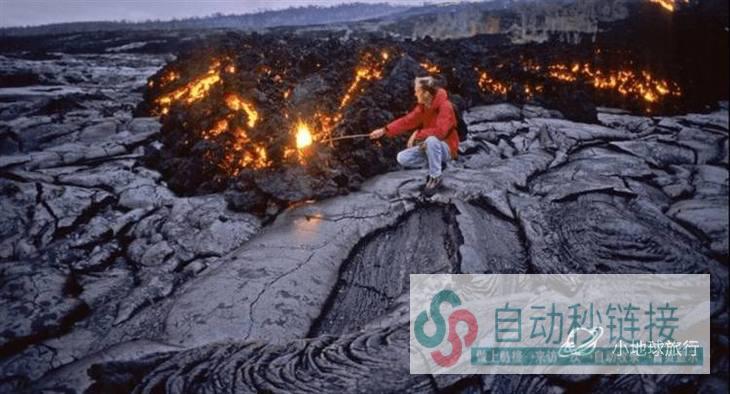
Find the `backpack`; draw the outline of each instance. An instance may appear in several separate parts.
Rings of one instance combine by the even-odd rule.
[[[468,130],[467,125],[463,119],[462,112],[457,105],[452,102],[451,103],[456,119],[456,128],[458,133],[459,141],[462,142],[467,139]]]

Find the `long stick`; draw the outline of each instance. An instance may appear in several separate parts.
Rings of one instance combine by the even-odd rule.
[[[360,138],[369,137],[369,136],[368,132],[364,134],[359,134],[349,135],[322,140],[321,142],[330,142],[339,140],[350,139]]]

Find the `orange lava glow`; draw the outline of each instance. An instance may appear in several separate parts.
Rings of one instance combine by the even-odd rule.
[[[666,10],[672,12],[676,10],[679,3],[689,4],[689,0],[648,0],[652,3],[658,4],[659,5]]]
[[[180,78],[180,74],[174,71],[170,71],[170,72],[162,76],[161,80],[163,86],[168,83],[173,82],[179,79]]]
[[[201,133],[202,138],[207,140],[218,137],[220,142],[226,144],[225,152],[222,158],[215,158],[210,153],[205,156],[210,160],[216,160],[216,165],[229,175],[236,176],[243,168],[252,168],[256,169],[269,167],[272,163],[268,156],[266,143],[254,143],[248,133],[261,122],[261,115],[252,102],[237,93],[230,92],[223,95],[225,105],[232,112],[212,122],[210,128]],[[340,100],[339,105],[333,113],[317,112],[309,116],[308,122],[300,121],[294,127],[295,147],[285,147],[284,158],[297,157],[303,162],[305,148],[316,142],[330,137],[332,132],[343,117],[343,110],[357,98],[366,88],[369,83],[383,78],[385,65],[394,57],[386,50],[363,53],[354,71],[354,76]],[[208,96],[215,85],[222,85],[223,78],[230,74],[238,72],[238,68],[227,59],[215,59],[203,74],[193,78],[187,84],[180,86],[181,75],[174,70],[162,75],[158,81],[148,81],[149,86],[177,83],[161,93],[154,101],[156,114],[167,114],[173,105],[178,103],[190,105]],[[269,77],[276,83],[285,83],[285,71],[274,72],[269,65],[260,65],[254,71],[260,78]],[[238,127],[234,121],[234,115],[243,113],[246,115],[244,127]],[[285,101],[289,99],[292,92],[291,88],[286,88],[281,93]],[[288,111],[284,111],[284,116],[289,119]]]
[[[220,134],[228,129],[228,122],[226,119],[222,119],[218,121],[217,121],[213,128],[204,132],[203,134],[203,138],[206,139],[216,136]]]
[[[343,109],[354,100],[358,93],[362,93],[365,88],[365,83],[380,80],[383,76],[384,68],[391,57],[388,51],[382,50],[378,55],[368,52],[363,54],[359,63],[355,68],[354,78],[340,101],[340,105],[333,114],[320,112],[316,112],[309,121],[316,127],[310,127],[307,123],[299,122],[295,128],[296,132],[297,149],[290,148],[285,150],[284,155],[285,158],[297,156],[301,159],[301,155],[297,153],[301,147],[300,142],[309,142],[310,145],[313,141],[324,140],[331,137],[332,133],[337,125],[343,119]],[[305,124],[310,138],[302,137],[300,141],[300,124]],[[285,94],[286,99],[290,94],[288,90]]]
[[[234,115],[230,113],[227,117],[220,119],[214,123],[213,127],[203,132],[201,136],[205,139],[210,139],[219,136],[224,133],[231,133],[227,135],[233,138],[223,141],[231,141],[225,154],[217,165],[226,173],[232,176],[236,176],[242,168],[254,168],[256,169],[265,168],[271,165],[266,148],[263,144],[257,144],[252,141],[248,135],[246,130],[239,127],[232,129],[230,120]],[[236,94],[230,93],[225,96],[225,103],[228,108],[233,111],[243,111],[246,115],[247,119],[246,124],[249,128],[255,127],[259,119],[259,115],[254,106]]]
[[[428,61],[423,61],[425,62],[420,63],[421,67],[425,69],[429,74],[437,74],[441,72],[440,68],[436,65],[433,64]]]
[[[543,87],[544,86],[540,85],[533,86],[529,84],[524,84],[523,87],[523,91],[526,97],[529,99],[533,98],[535,94],[541,94],[543,91]]]
[[[296,127],[296,143],[297,149],[303,149],[311,145],[313,141],[312,134],[309,127],[305,122],[299,121]]]
[[[158,113],[167,114],[171,105],[175,102],[180,101],[190,104],[201,99],[207,95],[211,88],[221,80],[219,72],[220,62],[215,60],[205,74],[193,80],[189,83],[181,87],[161,96],[156,99],[156,103],[159,108]],[[163,77],[161,80],[171,82],[179,78],[179,75],[172,73]]]
[[[259,118],[259,114],[251,103],[243,100],[242,98],[235,94],[228,94],[225,98],[226,105],[232,110],[237,111],[242,110],[246,113],[247,117],[247,124],[249,128],[253,128]]]
[[[329,115],[319,112],[314,114],[314,118],[319,125],[321,130],[322,130],[321,135],[325,138],[330,137],[332,132],[337,124],[339,123],[342,118],[342,113],[338,112],[333,115]]]
[[[250,168],[259,169],[269,167],[271,163],[268,158],[266,147],[261,144],[256,144],[251,141],[245,129],[241,128],[237,128],[233,131],[234,138],[232,147],[225,156],[223,162],[219,164],[224,171],[234,176],[238,174],[242,168]]]
[[[480,72],[477,68],[476,70],[479,76],[478,85],[482,91],[490,92],[491,93],[501,95],[506,95],[509,90],[509,86],[502,82],[498,81],[493,78],[485,71]]]
[[[362,84],[367,81],[380,80],[383,76],[383,68],[389,57],[388,52],[382,51],[379,59],[370,53],[365,53],[355,70],[355,77],[348,88],[341,100],[339,108],[340,110],[350,103],[354,97],[355,93],[362,90]]]
[[[636,72],[628,69],[604,71],[592,68],[588,63],[581,65],[576,63],[571,66],[563,64],[556,64],[548,67],[550,77],[563,81],[570,82],[576,81],[580,77],[592,83],[595,88],[603,90],[613,90],[621,95],[641,99],[648,103],[658,102],[664,96],[681,96],[681,90],[676,83],[656,78],[647,71]]]

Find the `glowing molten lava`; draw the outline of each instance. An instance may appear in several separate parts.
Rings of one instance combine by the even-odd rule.
[[[676,10],[677,9],[677,5],[680,3],[688,4],[690,0],[648,0],[652,3],[658,4],[659,5],[666,10],[672,12]]]
[[[420,62],[421,67],[425,70],[430,74],[436,74],[440,73],[440,69],[438,66],[431,63],[427,60],[421,63]]]
[[[313,141],[312,135],[308,125],[305,123],[300,121],[297,125],[296,130],[296,143],[297,149],[303,149],[311,145]]]
[[[203,132],[203,137],[204,139],[208,139],[211,137],[217,136],[228,129],[228,121],[225,119],[220,119],[222,120],[217,121],[214,127],[207,131]]]
[[[185,85],[166,94],[162,95],[155,100],[158,106],[159,113],[167,114],[171,105],[177,101],[183,101],[188,104],[190,104],[201,99],[206,96],[210,89],[221,80],[219,72],[220,62],[215,60],[205,74],[197,78]],[[173,82],[179,78],[179,74],[172,72],[163,78],[163,82]]]
[[[247,117],[247,123],[248,127],[253,128],[255,125],[259,117],[259,115],[252,104],[243,100],[242,98],[235,94],[228,94],[225,98],[226,104],[229,108],[235,111],[242,110],[246,113]]]
[[[212,129],[208,130],[203,133],[203,139],[209,139],[219,135],[226,131],[230,142],[227,142],[229,148],[218,165],[224,172],[235,177],[243,168],[253,168],[257,169],[269,167],[271,163],[268,157],[266,146],[262,144],[254,143],[249,136],[246,130],[240,127],[229,131],[229,124],[226,118],[218,121]]]
[[[355,68],[355,77],[342,97],[338,107],[334,114],[330,114],[321,112],[316,112],[313,117],[313,121],[317,124],[318,134],[318,139],[328,139],[337,125],[343,119],[343,109],[354,100],[357,94],[364,92],[366,83],[379,80],[383,77],[384,69],[391,56],[386,50],[382,50],[378,56],[370,52],[366,52],[362,55],[359,63]],[[300,122],[297,127],[297,150],[302,148],[301,142],[309,145],[313,139],[312,135],[305,123]],[[293,150],[285,152],[285,157],[293,156]],[[289,96],[289,92],[285,92],[285,99]],[[306,130],[300,134],[300,130]]]
[[[252,141],[245,130],[241,128],[236,128],[233,132],[233,144],[226,154],[223,161],[219,165],[225,172],[234,176],[238,174],[242,168],[252,168],[257,169],[269,167],[271,163],[268,159],[267,151],[265,146],[261,144],[257,144]]]
[[[612,90],[623,96],[627,96],[643,100],[648,103],[655,103],[664,95],[680,96],[681,92],[678,85],[672,82],[655,78],[647,71],[635,72],[631,70],[613,70],[605,71],[594,69],[588,64],[580,64],[576,63],[571,66],[563,64],[555,64],[548,67],[550,77],[556,79],[567,82],[575,82],[580,76],[593,84],[594,88],[605,90]]]
[[[509,89],[508,85],[496,80],[490,76],[487,72],[483,71],[481,72],[477,69],[475,69],[479,74],[478,86],[484,91],[490,92],[494,94],[502,95],[506,95]]]
[[[634,71],[629,69],[609,70],[599,70],[587,63],[582,64],[578,63],[566,64],[558,63],[544,67],[549,78],[566,83],[588,83],[596,89],[613,91],[619,95],[640,101],[650,105],[660,102],[663,98],[672,96],[677,97],[682,95],[680,87],[674,82],[657,78],[646,70]],[[513,90],[512,86],[496,79],[486,72],[475,68],[478,76],[478,85],[483,92],[504,96]],[[543,93],[544,87],[540,84],[532,86],[528,84],[524,84],[521,91],[529,100],[537,94]],[[543,67],[531,61],[526,61],[522,66],[523,71],[538,75]]]
[[[370,53],[365,53],[362,58],[360,64],[356,67],[354,80],[350,85],[345,94],[341,100],[339,108],[340,110],[346,106],[353,98],[355,93],[358,91],[362,92],[363,88],[361,86],[365,81],[380,80],[383,75],[383,68],[389,57],[387,52],[383,50],[379,59]]]

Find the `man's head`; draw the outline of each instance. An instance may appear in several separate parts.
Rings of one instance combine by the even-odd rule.
[[[438,88],[435,78],[429,76],[424,77],[419,77],[415,78],[414,85],[414,93],[416,97],[419,104],[425,104],[427,105],[431,103],[431,101],[435,95]]]

